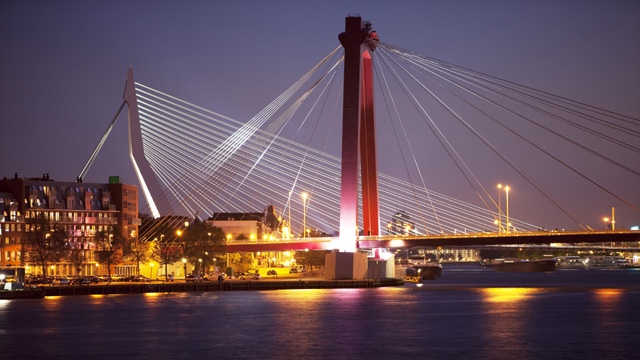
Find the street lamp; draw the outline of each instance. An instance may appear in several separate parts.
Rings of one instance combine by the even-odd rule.
[[[502,225],[501,220],[501,192],[502,184],[498,184],[497,187],[499,190],[499,196],[498,209],[499,215],[498,224],[499,224],[498,228],[498,232],[501,233],[501,229]]]
[[[307,193],[305,192],[302,193],[303,203],[303,237],[306,237],[306,232],[304,231],[306,228],[306,203]]]
[[[509,218],[509,191],[510,187],[508,186],[505,187],[506,195],[506,220],[507,224],[506,233],[509,233],[509,225],[510,227]]]
[[[387,224],[388,231],[388,235],[391,235],[391,228],[392,224],[390,223]]]
[[[289,194],[288,205],[288,225],[291,230],[291,199],[292,193],[290,190]]]
[[[200,258],[198,259],[199,263],[199,274],[202,278],[203,273],[202,268],[203,264],[202,266],[202,259]]]
[[[150,275],[149,279],[152,279],[152,276],[154,263],[150,263]]]
[[[187,260],[186,258],[182,258],[183,265],[184,267],[184,271],[185,281],[186,283],[186,274],[187,276],[186,269],[186,264]]]

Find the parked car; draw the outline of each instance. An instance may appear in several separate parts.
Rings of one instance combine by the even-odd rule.
[[[202,280],[202,279],[199,275],[195,275],[190,274],[186,275],[186,282],[201,282]]]
[[[62,277],[57,277],[53,280],[52,284],[55,285],[69,285],[71,284],[71,280],[67,277],[66,277],[60,276]]]
[[[73,279],[72,282],[74,285],[90,285],[91,283],[92,282],[90,277],[82,276],[81,276]]]
[[[136,275],[138,276],[134,276],[130,281],[137,282],[148,282],[151,280],[143,275]]]
[[[259,280],[261,279],[261,275],[258,273],[249,273],[249,274],[242,276],[238,277],[242,280]]]
[[[290,273],[299,273],[299,270],[296,268],[291,268],[289,272]]]
[[[277,276],[277,271],[272,269],[273,270],[268,270],[267,275]]]

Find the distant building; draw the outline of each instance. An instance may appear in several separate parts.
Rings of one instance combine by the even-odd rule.
[[[22,245],[25,220],[41,212],[51,221],[65,226],[69,235],[68,240],[73,247],[84,249],[83,255],[85,260],[81,273],[86,275],[98,273],[100,269],[96,267],[95,243],[94,238],[97,232],[104,230],[110,225],[119,224],[126,239],[137,235],[140,220],[138,219],[137,186],[122,184],[120,177],[111,177],[108,184],[54,181],[46,174],[39,178],[19,179],[16,173],[13,179],[0,179],[0,263],[1,267],[30,266],[24,260],[24,252]],[[54,275],[76,275],[76,270],[66,258],[56,264],[52,264]],[[39,271],[38,267],[31,266],[31,274]]]
[[[239,238],[256,241],[258,239],[262,239],[267,232],[264,224],[265,222],[265,213],[254,212],[252,213],[214,213],[212,217],[207,221],[214,226],[223,230],[228,240],[235,240]]]
[[[392,216],[390,221],[387,225],[387,235],[416,235],[416,228],[415,223],[411,220],[409,215],[403,210],[399,210]]]

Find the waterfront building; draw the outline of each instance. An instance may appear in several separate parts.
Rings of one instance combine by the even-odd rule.
[[[72,248],[81,249],[82,262],[79,273],[67,255],[55,264],[49,264],[49,275],[93,275],[107,273],[106,265],[97,262],[95,234],[117,224],[126,240],[137,235],[140,222],[138,218],[137,186],[133,185],[123,184],[120,177],[110,177],[109,183],[60,182],[52,179],[46,174],[39,178],[20,179],[16,173],[13,178],[0,180],[0,254],[2,267],[25,266],[28,274],[37,274],[41,272],[38,266],[26,262],[22,241],[24,237],[26,219],[42,214],[51,222],[64,226],[67,231],[69,244]],[[120,271],[115,273],[131,272],[127,264],[116,264]]]

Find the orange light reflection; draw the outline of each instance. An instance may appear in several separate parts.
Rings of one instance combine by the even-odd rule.
[[[524,300],[531,295],[543,292],[543,289],[535,288],[487,288],[478,290],[485,296],[485,300],[489,302],[496,302],[507,303],[518,302]]]

